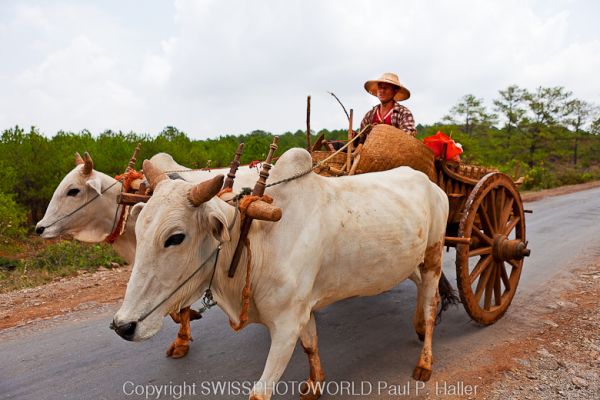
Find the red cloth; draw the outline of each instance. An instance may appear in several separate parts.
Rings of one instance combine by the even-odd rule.
[[[436,158],[442,157],[443,145],[447,143],[446,156],[446,160],[457,160],[461,159],[458,157],[463,151],[461,147],[452,139],[440,131],[438,131],[435,135],[428,137],[424,138],[424,144],[428,146],[434,153]]]
[[[378,108],[372,122],[373,124],[377,124],[384,123],[382,124],[392,125],[392,114],[393,108],[389,110],[387,114],[383,117],[383,121],[380,111],[380,109]]]

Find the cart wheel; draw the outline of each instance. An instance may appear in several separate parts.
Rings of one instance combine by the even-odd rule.
[[[463,305],[473,320],[485,325],[492,324],[502,317],[510,305],[517,288],[523,264],[523,258],[529,255],[525,233],[525,221],[521,197],[511,178],[502,173],[494,172],[483,177],[476,185],[467,199],[460,222],[458,236],[471,239],[470,244],[458,244],[456,248],[457,254],[456,263],[458,288]]]

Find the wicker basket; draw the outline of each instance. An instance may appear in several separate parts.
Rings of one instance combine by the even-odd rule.
[[[387,170],[401,166],[408,166],[424,173],[433,180],[436,181],[436,173],[434,163],[434,153],[419,140],[399,129],[388,125],[380,124],[373,127],[365,142],[357,169],[356,174],[363,173],[381,171]]]
[[[340,170],[342,169],[346,162],[347,154],[346,152],[342,152],[337,154],[325,163],[324,166],[330,166]],[[331,156],[334,152],[326,151],[313,151],[311,154],[313,160],[313,164],[320,162]],[[317,171],[320,175],[327,176],[334,176],[327,171],[327,168],[321,171]]]

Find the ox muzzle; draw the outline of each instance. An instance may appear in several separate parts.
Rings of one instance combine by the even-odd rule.
[[[134,321],[130,322],[119,323],[114,320],[110,324],[110,329],[113,330],[120,336],[124,339],[129,341],[133,341],[133,340],[137,326],[137,322]]]

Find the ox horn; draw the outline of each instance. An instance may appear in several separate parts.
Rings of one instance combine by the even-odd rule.
[[[193,187],[188,194],[188,199],[193,205],[197,207],[209,200],[213,197],[217,195],[222,188],[224,179],[224,175],[218,175],[211,179],[200,183]]]
[[[75,164],[77,165],[84,164],[84,161],[80,154],[77,151],[75,154]]]
[[[166,179],[169,179],[167,175],[161,171],[156,167],[148,160],[144,160],[142,166],[143,172],[153,192],[158,184],[158,183]]]
[[[84,165],[81,171],[82,175],[86,176],[90,175],[93,169],[93,161],[91,157],[87,151],[86,150],[83,157]]]

